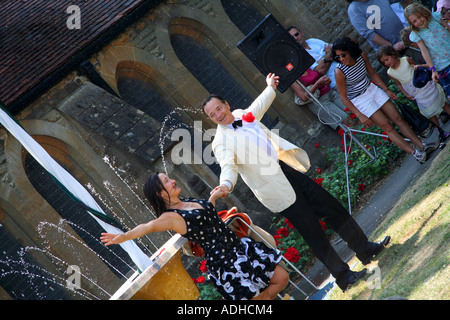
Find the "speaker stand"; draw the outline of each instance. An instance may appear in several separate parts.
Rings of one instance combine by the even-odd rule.
[[[350,215],[352,214],[351,209],[350,184],[349,179],[348,158],[347,141],[346,136],[350,137],[350,140],[355,142],[370,158],[373,163],[378,157],[377,153],[373,154],[354,136],[353,132],[355,132],[383,137],[389,137],[386,135],[379,134],[351,129],[343,124],[334,117],[336,116],[332,113],[328,114],[337,122],[339,127],[344,131],[343,139],[344,143],[344,159],[345,163],[346,183],[347,187],[348,209]],[[296,82],[310,97],[314,103],[315,103],[326,112],[329,112],[317,98],[297,79]],[[375,148],[372,149],[376,150]]]

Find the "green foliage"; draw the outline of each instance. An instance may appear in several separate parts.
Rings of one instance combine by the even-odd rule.
[[[200,294],[199,300],[220,300],[224,299],[222,297],[215,288],[213,282],[210,280],[206,280],[205,282],[201,283],[197,283],[197,287],[199,288]]]
[[[378,127],[365,127],[362,125],[358,125],[352,129],[364,132],[378,134],[375,135],[353,132],[353,135],[364,145],[365,150],[355,143],[342,129],[338,132],[342,135],[341,146],[332,148],[326,148],[319,144],[316,144],[316,150],[323,155],[328,169],[324,172],[318,168],[316,172],[314,180],[340,201],[342,205],[348,209],[348,198],[347,185],[346,164],[344,152],[344,139],[346,139],[346,144],[348,152],[347,157],[350,200],[353,205],[356,201],[358,196],[365,188],[368,185],[378,178],[388,174],[390,167],[397,158],[404,152],[393,144]],[[366,149],[375,159],[365,152]]]

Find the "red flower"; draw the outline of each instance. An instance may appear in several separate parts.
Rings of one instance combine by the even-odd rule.
[[[349,166],[353,164],[353,161],[352,160],[348,160],[348,164]]]
[[[359,184],[358,186],[358,190],[361,192],[365,189],[365,185],[363,184]]]
[[[242,120],[246,122],[252,122],[256,119],[255,118],[251,112],[249,112],[247,113],[242,116]]]
[[[314,180],[317,184],[322,185],[322,183],[324,179],[325,178],[319,178],[317,179],[313,179],[313,182]]]
[[[314,147],[315,148],[317,149],[320,145],[320,143],[316,143]]]
[[[351,113],[349,117],[352,119],[355,119],[356,117],[356,115],[352,113],[352,115]]]
[[[277,246],[282,243],[281,238],[282,240],[282,236],[278,234],[274,235],[273,236],[273,237],[275,240]]]
[[[201,276],[197,278],[194,282],[199,283],[204,283],[205,281],[205,277],[203,276]]]
[[[289,234],[289,230],[286,228],[281,228],[279,229],[278,229],[276,233],[277,235],[281,235],[287,237]]]
[[[294,263],[298,261],[299,260],[301,256],[299,255],[298,250],[293,247],[289,247],[284,254],[284,257],[289,261]]]
[[[320,175],[321,171],[321,168],[317,168],[316,170],[318,174],[319,173]]]
[[[320,221],[321,226],[324,231],[326,230],[326,223],[324,221]]]
[[[200,270],[204,273],[206,273],[208,270],[206,266],[206,262],[208,261],[204,260],[202,262],[201,260],[200,266]]]
[[[341,137],[342,136],[344,135],[344,131],[341,127],[338,131],[338,133]]]
[[[345,108],[344,110],[345,112],[349,112],[351,110],[349,108]]]
[[[287,219],[286,218],[284,222],[289,225],[287,226],[291,229],[295,228],[294,227],[292,223]]]

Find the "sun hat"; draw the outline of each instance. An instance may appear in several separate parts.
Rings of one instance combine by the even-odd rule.
[[[427,68],[423,67],[418,67],[414,72],[413,81],[413,85],[417,88],[421,88],[425,86],[432,78],[432,71]]]
[[[437,12],[441,12],[442,8],[450,9],[450,0],[439,0],[436,4],[436,10]]]

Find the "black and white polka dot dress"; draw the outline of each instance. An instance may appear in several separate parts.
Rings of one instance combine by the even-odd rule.
[[[209,275],[214,282],[217,289],[225,299],[234,300],[250,299],[262,292],[268,285],[275,269],[282,257],[281,252],[267,247],[267,246],[248,237],[240,238],[226,225],[218,215],[214,207],[209,201],[188,198],[181,201],[199,203],[204,209],[183,210],[171,209],[183,217],[187,225],[187,232],[184,236],[189,240],[198,244],[203,248]]]

